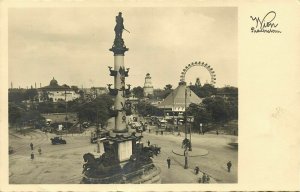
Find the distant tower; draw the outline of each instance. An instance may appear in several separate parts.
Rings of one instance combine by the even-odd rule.
[[[197,86],[201,87],[201,85],[200,78],[196,78],[195,86]]]
[[[151,77],[149,73],[147,73],[145,78],[144,89],[144,96],[153,95],[153,88],[151,80]]]

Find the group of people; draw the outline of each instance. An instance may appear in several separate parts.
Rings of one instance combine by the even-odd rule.
[[[198,182],[201,183],[209,183],[210,181],[210,176],[204,173],[203,173],[202,177],[199,178]],[[231,161],[228,161],[227,166],[227,171],[230,172],[232,164]],[[194,170],[195,174],[198,175],[200,171],[200,170],[199,166],[196,166]],[[167,160],[168,169],[170,169],[171,161],[170,157],[168,157]]]
[[[33,143],[30,143],[31,155],[31,160],[33,160],[35,156],[34,157],[34,152],[33,149],[34,151]],[[41,147],[39,147],[38,150],[39,155],[43,154],[42,153]]]
[[[210,179],[209,175],[208,175],[204,173],[203,172],[202,178],[200,177],[198,181],[200,183],[210,183]]]
[[[204,172],[201,179],[201,176],[198,181],[200,183],[209,183],[210,182],[210,178],[209,175],[205,174]],[[194,170],[195,174],[198,175],[200,170],[199,167],[200,166],[196,166]]]

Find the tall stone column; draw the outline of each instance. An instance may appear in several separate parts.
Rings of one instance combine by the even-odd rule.
[[[118,133],[123,133],[127,132],[126,127],[126,118],[125,99],[126,93],[130,90],[125,88],[125,79],[128,75],[128,70],[130,69],[125,70],[124,63],[124,53],[129,50],[128,49],[124,44],[122,37],[116,36],[113,46],[110,50],[114,53],[114,68],[112,71],[110,68],[111,76],[114,76],[114,89],[110,89],[114,93],[115,97],[114,109],[116,114],[115,119],[115,127],[113,131],[113,132]]]
[[[115,77],[114,78],[114,87],[116,91],[117,89],[117,94],[115,98],[115,100],[114,107],[117,112],[117,116],[115,118],[115,127],[114,132],[126,132],[126,112],[124,106],[125,108],[125,74],[122,73],[122,72],[124,68],[124,55],[118,54],[114,56],[114,69],[117,73]]]

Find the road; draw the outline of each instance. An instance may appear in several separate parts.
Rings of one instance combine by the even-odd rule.
[[[9,145],[13,147],[16,152],[9,156],[9,180],[10,184],[52,184],[79,183],[82,177],[81,173],[83,162],[82,156],[86,153],[96,151],[96,144],[90,144],[90,132],[88,131],[82,134],[71,134],[63,136],[67,143],[66,145],[51,145],[50,138],[55,135],[48,133],[46,134],[38,130],[28,133],[24,136],[11,129],[9,139]],[[155,164],[161,168],[161,173],[162,183],[197,183],[198,177],[193,172],[194,165],[199,165],[200,171],[205,173],[212,177],[212,180],[222,183],[233,183],[237,182],[237,164],[238,156],[237,150],[229,147],[227,142],[231,142],[233,136],[217,135],[193,135],[192,138],[193,149],[201,148],[206,149],[209,153],[205,156],[189,158],[189,169],[183,169],[184,157],[173,154],[171,149],[179,149],[182,141],[184,137],[169,134],[159,135],[144,132],[142,141],[146,144],[149,139],[152,144],[156,144],[161,147],[161,153],[153,159]],[[226,162],[231,159],[233,165],[231,173],[226,172]],[[32,142],[34,147],[35,160],[30,159],[31,150],[29,144]],[[171,159],[171,169],[168,169],[166,160],[169,156]],[[38,147],[42,148],[42,155],[38,155]]]
[[[167,167],[166,159],[170,156],[176,166],[182,166],[182,172],[189,171],[187,172],[192,172],[196,165],[198,165],[201,171],[209,175],[213,178],[218,182],[223,183],[237,183],[238,151],[227,144],[231,142],[237,140],[237,136],[207,134],[203,135],[193,134],[192,137],[192,147],[195,151],[198,149],[204,149],[208,151],[208,154],[204,156],[192,157],[189,158],[189,169],[187,170],[183,169],[184,165],[184,157],[176,155],[172,152],[173,148],[179,150],[183,139],[185,134],[181,133],[181,136],[173,135],[169,133],[164,133],[164,135],[157,135],[153,132],[149,134],[148,132],[144,132],[143,135],[144,136],[143,141],[146,144],[148,140],[153,144],[157,144],[157,145],[162,147],[162,154],[156,158],[154,158],[154,162],[160,166]],[[165,174],[165,176],[162,176],[163,180],[163,183],[173,183],[178,178],[178,174],[173,175]],[[227,165],[226,165],[228,161],[231,161],[233,165],[229,174],[227,171]],[[183,148],[182,151],[183,154]]]

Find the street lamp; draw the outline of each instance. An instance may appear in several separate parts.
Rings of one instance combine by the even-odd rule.
[[[203,133],[202,127],[202,123],[200,123],[200,128],[199,126],[200,130],[199,134],[202,133]]]
[[[187,105],[187,88],[185,88],[185,139],[187,139],[187,109],[186,111]]]
[[[189,151],[193,150],[191,148],[191,135],[190,136],[190,140],[188,143],[187,140],[187,120],[188,122],[187,113],[187,109],[186,111],[187,107],[187,87],[185,87],[185,140],[187,143],[185,145],[184,155],[185,157],[185,162],[184,169],[188,169],[188,154],[187,145],[189,142]]]
[[[190,123],[190,142],[189,151],[192,151],[192,144],[191,140],[192,140],[191,136],[192,132],[191,131],[192,131],[191,127],[192,127],[191,123],[194,122],[194,117],[190,116],[189,118],[188,116],[188,122]]]

